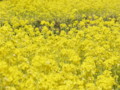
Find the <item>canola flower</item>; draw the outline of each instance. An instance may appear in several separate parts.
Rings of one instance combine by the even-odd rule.
[[[120,86],[120,51],[120,24],[113,21],[114,20],[107,21],[103,21],[99,22],[100,18],[92,21],[88,24],[86,24],[89,20],[77,21],[70,24],[72,25],[60,24],[62,31],[58,34],[53,31],[56,29],[53,24],[50,28],[49,26],[52,22],[43,21],[39,25],[43,25],[41,31],[36,26],[36,28],[26,23],[21,26],[15,27],[6,22],[3,26],[0,27],[0,89],[3,90],[30,90],[28,89],[35,90],[79,90],[119,90]],[[68,27],[71,31],[65,31]],[[82,24],[80,23],[86,23]]]
[[[29,21],[30,22],[38,20],[44,20],[48,21],[48,20],[52,21],[53,20],[62,22],[71,21],[78,19],[81,20],[82,17],[86,17],[86,16],[92,19],[91,17],[94,17],[94,14],[98,16],[101,16],[105,18],[105,19],[112,18],[117,18],[120,22],[120,17],[119,19],[120,13],[120,1],[118,0],[33,0],[4,0],[0,1],[0,21],[3,22],[7,20],[8,21],[12,21],[14,17],[15,18],[24,19]]]
[[[0,63],[0,90],[119,90],[120,88],[120,23],[119,0],[85,0],[38,0],[4,0],[0,2]]]

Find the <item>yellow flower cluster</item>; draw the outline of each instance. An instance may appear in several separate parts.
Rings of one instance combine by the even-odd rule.
[[[6,22],[0,28],[0,89],[3,90],[119,90],[120,86],[120,47],[120,24],[113,19],[106,21],[103,20],[102,17],[100,17],[94,20],[84,19],[81,21],[75,21],[69,24],[61,23],[59,29],[55,27],[55,22],[40,21],[41,28],[35,27],[23,20],[21,20],[17,23],[12,22],[12,26]]]
[[[80,18],[85,16],[81,14],[84,14],[88,16],[90,16],[94,14],[107,18],[112,17],[116,18],[116,17],[120,16],[120,1],[118,0],[33,0],[4,0],[0,1],[0,17],[1,21],[7,20],[11,21],[12,18],[16,17],[20,19],[21,18],[22,18],[26,19],[30,21],[35,20],[55,20],[65,22],[71,20],[78,19],[82,19]],[[119,19],[120,21],[120,18]]]
[[[120,0],[0,0],[0,90],[120,90]]]

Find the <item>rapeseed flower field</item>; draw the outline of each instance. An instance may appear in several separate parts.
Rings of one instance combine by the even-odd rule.
[[[120,90],[120,0],[0,0],[0,90]]]

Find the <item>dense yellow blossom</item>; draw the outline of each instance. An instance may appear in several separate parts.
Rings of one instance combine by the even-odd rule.
[[[119,0],[4,0],[0,2],[0,90],[120,90],[120,11]]]
[[[13,28],[7,23],[0,27],[0,54],[0,84],[1,89],[6,89],[10,90],[23,89],[27,90],[29,89],[52,90],[58,89],[59,90],[77,90],[75,89],[84,90],[86,89],[91,90],[110,90],[119,88],[120,64],[119,58],[120,58],[119,54],[120,54],[119,50],[120,40],[119,38],[120,34],[119,30],[120,24],[114,22],[114,24],[108,27],[109,23],[108,24],[103,21],[98,24],[102,24],[98,26],[96,20],[92,22],[96,25],[87,24],[90,26],[79,29],[72,27],[70,31],[66,32],[66,27],[70,28],[71,27],[64,25],[66,24],[61,24],[62,28],[64,27],[64,30],[61,31],[60,35],[54,33],[54,27],[50,28],[45,24],[39,32],[39,28],[34,28],[33,26],[25,24],[24,26],[20,27],[15,27]],[[79,27],[78,21],[71,23],[77,26],[75,27]],[[47,21],[42,21],[42,24]],[[82,22],[86,22],[84,19]],[[106,22],[111,22],[110,20]]]

